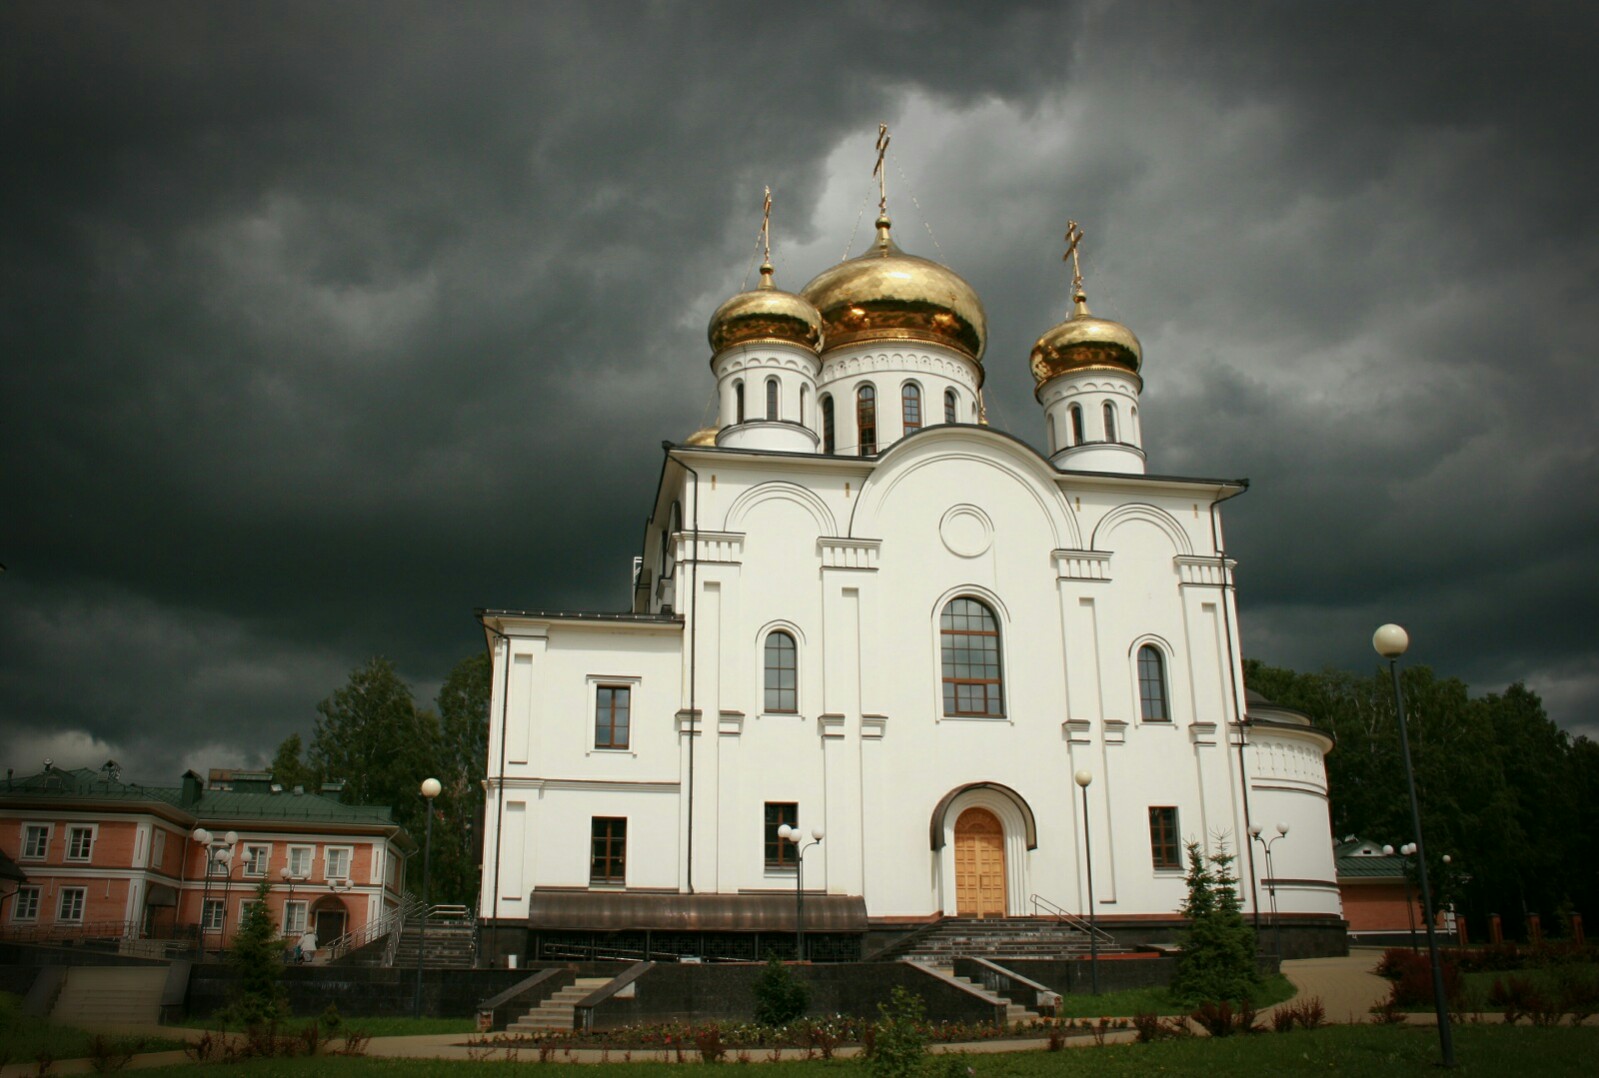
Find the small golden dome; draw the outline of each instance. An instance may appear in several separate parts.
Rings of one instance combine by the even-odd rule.
[[[884,214],[877,219],[877,239],[871,251],[827,269],[806,285],[801,294],[821,312],[827,347],[872,340],[915,340],[945,345],[980,363],[986,343],[986,318],[980,300],[970,285],[946,266],[900,251],[890,235],[890,219]]]
[[[1094,317],[1089,310],[1085,295],[1079,291],[1075,296],[1075,309],[1071,316],[1041,336],[1032,349],[1030,363],[1037,390],[1052,378],[1071,371],[1098,368],[1115,368],[1138,375],[1141,367],[1141,346],[1136,336],[1126,327],[1118,322]]]
[[[684,444],[691,446],[715,446],[718,434],[718,427],[704,427],[690,434]]]
[[[723,303],[712,316],[708,329],[708,337],[714,355],[736,345],[760,342],[780,342],[794,344],[819,353],[822,343],[822,319],[815,307],[799,295],[778,289],[773,284],[773,266],[767,261],[760,266],[761,281],[755,289],[739,293]]]

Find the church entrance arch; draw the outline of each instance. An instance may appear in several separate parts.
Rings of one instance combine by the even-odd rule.
[[[997,817],[985,808],[971,807],[961,813],[956,822],[954,835],[957,915],[975,917],[1004,916],[1007,910],[1006,871],[1003,826]]]

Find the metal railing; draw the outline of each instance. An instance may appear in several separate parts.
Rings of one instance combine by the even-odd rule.
[[[46,924],[8,924],[0,927],[0,939],[19,942],[43,942],[77,940],[119,940],[141,936],[138,922],[129,920],[112,921],[72,922],[54,922]]]
[[[1115,944],[1114,939],[1107,933],[1055,903],[1034,893],[1029,899],[1035,916],[1047,914],[1070,927],[1087,935],[1103,944]]]
[[[385,965],[392,965],[392,952],[397,943],[398,937],[407,917],[419,912],[422,906],[421,901],[413,896],[409,896],[403,904],[357,929],[344,933],[326,946],[326,960],[331,962],[392,932],[388,948],[385,952]]]

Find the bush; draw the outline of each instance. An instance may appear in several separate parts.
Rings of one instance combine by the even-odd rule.
[[[1189,923],[1182,940],[1183,949],[1169,990],[1171,998],[1187,1005],[1250,999],[1259,984],[1255,958],[1256,948],[1254,934],[1242,915],[1231,865],[1234,859],[1222,842],[1215,853],[1203,856],[1197,842],[1188,843],[1188,895],[1182,910]]]
[[[925,1008],[921,997],[902,987],[894,987],[889,1003],[878,1004],[879,1020],[875,1023],[868,1066],[875,1078],[912,1078],[921,1068],[927,1054],[927,1035],[924,1025]]]
[[[1395,1005],[1402,1008],[1429,1005],[1435,1003],[1430,959],[1429,955],[1393,948],[1385,957],[1379,969],[1387,968],[1390,972],[1383,974],[1394,981],[1391,991]],[[1459,966],[1440,954],[1440,963],[1446,1003],[1464,1003],[1464,983]]]
[[[803,1015],[809,1003],[809,989],[770,951],[767,962],[753,989],[756,1003],[754,1018],[759,1024],[774,1027],[783,1027]]]

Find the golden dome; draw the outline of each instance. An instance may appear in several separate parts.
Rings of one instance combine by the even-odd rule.
[[[690,434],[684,444],[691,446],[715,446],[718,431],[717,427],[704,427]]]
[[[892,240],[887,214],[877,218],[877,239],[871,251],[827,269],[806,285],[801,294],[821,312],[827,347],[872,340],[916,340],[945,345],[980,363],[986,343],[986,320],[982,304],[970,285],[948,268],[926,259],[903,253]]]
[[[773,266],[767,261],[760,266],[761,281],[755,289],[739,293],[723,303],[711,317],[707,335],[714,354],[737,345],[759,342],[780,342],[794,344],[819,353],[822,342],[822,320],[816,308],[803,297],[776,288],[772,282]]]
[[[1075,296],[1075,309],[1071,316],[1041,336],[1032,349],[1030,363],[1036,388],[1040,388],[1052,378],[1071,371],[1099,368],[1124,370],[1137,376],[1141,366],[1141,346],[1137,338],[1128,328],[1117,322],[1095,317],[1089,311],[1085,296],[1079,291]]]

